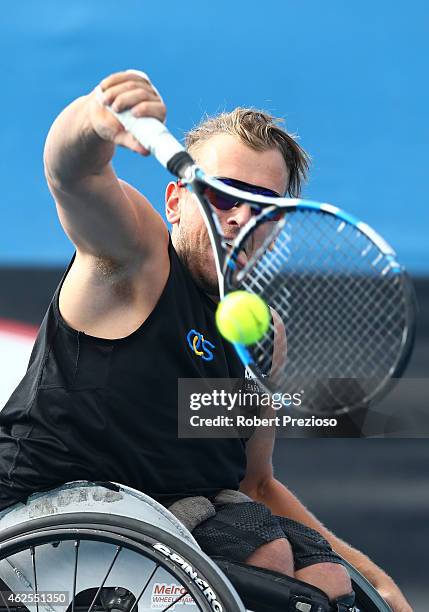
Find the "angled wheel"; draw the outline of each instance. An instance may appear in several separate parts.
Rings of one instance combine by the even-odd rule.
[[[178,612],[206,611],[223,612],[245,612],[244,606],[230,583],[213,562],[201,552],[179,539],[154,526],[126,517],[85,512],[44,517],[17,525],[2,532],[0,543],[0,578],[3,582],[1,607],[10,611],[24,605],[31,612],[79,612],[84,610],[91,612],[98,609],[142,612],[174,610]]]

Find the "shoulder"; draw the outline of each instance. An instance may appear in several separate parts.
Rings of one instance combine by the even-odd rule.
[[[134,187],[122,179],[118,179],[121,187],[127,197],[132,204],[135,211],[136,218],[135,220],[137,224],[141,225],[141,231],[144,238],[141,244],[143,245],[142,251],[146,254],[152,250],[156,251],[163,250],[168,247],[169,237],[168,229],[164,220],[157,210],[153,207],[145,196]]]
[[[74,261],[62,285],[59,298],[59,306],[62,317],[73,328],[94,336],[113,339],[127,336],[138,328],[150,314],[157,303],[165,287],[170,272],[169,235],[166,225],[160,214],[153,208],[141,193],[124,181],[120,181],[121,187],[135,209],[135,223],[145,235],[144,246],[137,245],[127,258],[120,260],[108,255],[83,253],[78,250]]]

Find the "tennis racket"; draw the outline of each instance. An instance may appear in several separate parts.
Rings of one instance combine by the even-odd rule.
[[[229,292],[240,289],[259,294],[271,308],[270,329],[259,342],[250,346],[234,345],[250,377],[255,378],[261,388],[277,396],[280,401],[296,391],[303,392],[299,411],[317,414],[337,415],[368,405],[387,392],[395,379],[401,376],[412,350],[415,325],[415,308],[412,284],[404,269],[398,262],[394,251],[373,229],[337,207],[308,200],[265,196],[244,191],[205,174],[163,124],[155,118],[135,118],[130,111],[118,113],[108,108],[126,129],[196,196],[206,224],[213,250],[221,299]],[[246,204],[254,214],[232,243],[225,240],[217,212]]]

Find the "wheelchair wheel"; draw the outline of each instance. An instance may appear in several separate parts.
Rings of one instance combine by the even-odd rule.
[[[363,612],[392,612],[391,608],[383,598],[362,574],[348,562],[343,558],[343,563],[350,575],[358,604],[358,608]]]
[[[224,612],[246,612],[243,604],[229,581],[208,557],[182,540],[152,525],[127,517],[86,512],[46,516],[16,525],[2,531],[0,543],[0,607],[8,612],[27,609],[33,612],[95,612],[100,610],[126,612],[172,611],[179,612],[205,611]]]

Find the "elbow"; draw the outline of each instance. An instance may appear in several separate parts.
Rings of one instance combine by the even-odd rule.
[[[115,148],[114,143],[103,139],[95,132],[90,119],[89,105],[91,100],[89,95],[78,98],[63,110],[53,123],[46,137],[43,155],[43,160],[45,176],[49,186],[58,189],[68,190],[75,187],[76,182],[83,182],[88,178],[103,176],[113,156]]]
[[[54,174],[52,168],[52,164],[49,139],[50,141],[50,134],[49,132],[45,142],[43,154],[43,161],[44,171],[45,177],[49,185],[54,181]]]
[[[271,485],[273,481],[273,477],[269,476],[259,482],[257,490],[258,492],[258,499],[263,500],[265,500],[267,497],[271,488]]]
[[[62,168],[65,164],[61,164],[60,161],[62,153],[61,148],[58,143],[58,138],[55,133],[55,122],[47,136],[44,147],[43,156],[44,175],[50,190],[61,190],[61,187],[65,185],[66,173]]]
[[[272,475],[257,479],[245,478],[240,485],[240,491],[244,493],[256,501],[262,501],[265,499],[270,488],[270,485],[273,479]]]

